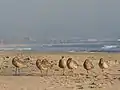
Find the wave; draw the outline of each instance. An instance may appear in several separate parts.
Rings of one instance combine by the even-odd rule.
[[[98,43],[65,43],[61,44],[43,44],[42,47],[101,47],[102,44]]]
[[[19,51],[26,50],[32,50],[32,48],[0,48],[0,50],[6,50],[4,51],[15,50],[21,50]]]
[[[110,44],[112,45],[108,44],[97,44],[99,43],[95,44],[84,44],[86,43],[82,44],[84,43],[80,44],[74,44],[68,43],[70,44],[48,44],[41,46],[43,45],[38,45],[26,47],[0,47],[0,51],[2,51],[7,50],[5,51],[9,50],[7,51],[12,50],[25,51],[23,50],[27,51],[30,50],[34,51],[32,50],[37,51],[62,51],[73,52],[77,52],[81,51],[86,52],[86,51],[89,52],[120,52],[120,45],[118,44]]]
[[[108,49],[117,48],[119,46],[117,45],[105,45],[100,49]]]

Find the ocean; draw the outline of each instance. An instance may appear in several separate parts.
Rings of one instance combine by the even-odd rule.
[[[60,52],[58,51],[62,52],[60,51],[65,52],[79,52],[83,51],[88,52],[120,52],[120,42],[118,41],[104,41],[90,42],[91,41],[87,42],[74,43],[70,43],[54,44],[32,44],[20,46],[15,45],[17,46],[15,46],[9,47],[9,45],[6,47],[2,46],[4,47],[0,47],[0,49],[1,51],[6,50],[20,50],[20,51],[24,50],[29,51],[27,50],[36,51],[42,51],[40,52],[44,51],[42,52],[47,51],[56,51]]]

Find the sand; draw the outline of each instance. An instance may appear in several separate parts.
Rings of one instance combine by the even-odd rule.
[[[120,63],[119,56],[120,58],[120,53],[89,53],[81,52],[77,53],[73,52],[68,53],[68,52],[24,52],[10,51],[4,52],[6,51],[1,51],[0,54],[0,90],[120,90]],[[75,72],[73,73],[72,73],[66,68],[65,72],[65,76],[62,75],[62,71],[58,66],[59,59],[60,59],[63,54],[64,57],[65,55],[66,61],[68,57],[72,57],[79,65],[79,67],[73,71]],[[52,70],[49,70],[48,75],[41,76],[41,74],[39,70],[35,65],[37,58],[43,59],[44,58],[48,59],[50,61],[54,61],[55,64]],[[30,58],[30,60],[26,61],[28,65],[29,66],[25,68],[21,68],[21,71],[19,76],[16,76],[14,75],[15,71],[15,67],[11,64],[12,58],[15,56],[19,56],[21,60],[29,56]],[[104,71],[108,74],[105,76],[104,77],[98,65],[98,62],[101,57],[102,57],[107,61],[109,61],[109,68]],[[95,67],[89,74],[90,75],[86,76],[87,72],[86,71],[83,67],[83,63],[86,58],[88,58],[92,60]],[[9,58],[2,58],[6,56],[9,56]]]

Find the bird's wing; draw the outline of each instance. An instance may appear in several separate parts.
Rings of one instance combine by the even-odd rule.
[[[72,62],[77,66],[79,66],[79,64],[75,61]]]
[[[92,62],[90,61],[89,63],[91,68],[94,68],[94,66]]]

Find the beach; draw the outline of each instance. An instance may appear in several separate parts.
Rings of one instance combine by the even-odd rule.
[[[119,56],[120,58],[120,53],[116,53],[92,52],[51,52],[23,51],[1,51],[0,54],[0,65],[1,63],[0,70],[0,90],[62,90],[60,89],[65,90],[120,90],[120,85],[119,87],[120,79],[120,63]],[[71,58],[76,61],[79,65],[79,67],[78,68],[74,70],[74,73],[70,73],[70,71],[67,67],[65,70],[65,76],[62,75],[62,70],[63,69],[59,68],[58,63],[62,55],[63,56],[64,56],[66,60],[69,58]],[[47,76],[45,75],[41,76],[41,73],[39,69],[37,68],[35,63],[37,59],[44,59],[44,58],[50,61],[53,61],[55,64],[52,69],[48,71],[48,75]],[[15,72],[15,68],[12,64],[12,58],[14,57],[16,56],[20,57],[20,60],[22,60],[27,57],[30,57],[30,60],[26,61],[28,65],[28,67],[20,69],[20,75],[18,76],[14,75]],[[98,65],[100,58],[104,58],[107,61],[109,61],[109,68],[104,71],[107,72],[107,77],[103,76],[101,70]],[[94,64],[94,68],[89,74],[87,78],[86,76],[87,73],[83,66],[84,61],[87,59],[87,58],[92,60],[93,66]],[[7,56],[10,58],[2,58],[5,57]]]

